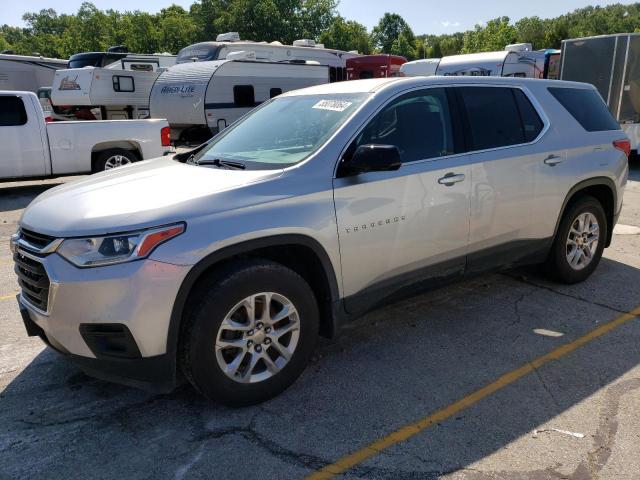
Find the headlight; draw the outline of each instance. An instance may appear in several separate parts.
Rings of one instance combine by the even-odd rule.
[[[10,236],[10,250],[12,254],[15,254],[17,251],[18,240],[20,239],[20,234],[21,233],[17,232]]]
[[[185,229],[185,224],[175,224],[168,226],[140,231],[100,237],[67,239],[63,241],[57,251],[62,257],[79,267],[91,267],[121,263],[145,258],[159,245],[183,233]]]

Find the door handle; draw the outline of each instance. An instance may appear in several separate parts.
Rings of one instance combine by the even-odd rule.
[[[456,174],[452,172],[448,172],[445,176],[438,179],[438,183],[449,187],[454,185],[456,183],[462,182],[466,178],[464,174]]]
[[[563,162],[563,160],[561,156],[550,154],[544,161],[545,164],[551,166],[555,166]]]

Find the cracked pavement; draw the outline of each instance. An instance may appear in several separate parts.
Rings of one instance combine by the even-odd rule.
[[[640,236],[635,228],[620,229],[594,276],[583,284],[567,286],[550,283],[531,268],[477,277],[377,310],[351,324],[336,341],[322,341],[313,360],[298,382],[282,395],[262,405],[235,410],[208,403],[186,384],[169,395],[156,395],[87,377],[62,357],[44,347],[38,338],[27,338],[14,300],[0,301],[0,480],[61,478],[202,479],[301,478],[391,432],[457,400],[527,362],[640,305]],[[511,479],[638,479],[640,471],[640,319],[635,319],[555,362],[550,363],[452,417],[374,456],[345,473],[341,478],[482,480]],[[17,291],[7,244],[20,213],[32,198],[57,180],[10,188],[0,183],[0,299]],[[634,166],[619,224],[640,227],[640,165]],[[562,431],[583,434],[581,439]]]

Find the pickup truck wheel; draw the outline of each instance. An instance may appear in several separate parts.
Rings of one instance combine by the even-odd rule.
[[[571,284],[584,281],[591,275],[598,265],[602,256],[607,235],[607,225],[606,216],[602,206],[596,198],[589,196],[583,196],[568,207],[561,221],[553,246],[546,264],[546,270],[552,278],[564,283]]]
[[[98,172],[108,170],[133,163],[138,160],[137,156],[131,151],[123,149],[110,149],[102,152],[96,158],[94,166],[94,172]]]
[[[210,399],[231,406],[244,406],[259,403],[274,397],[290,386],[303,371],[313,352],[317,340],[319,325],[319,311],[313,291],[302,277],[292,270],[272,261],[251,259],[236,263],[207,278],[199,286],[182,335],[181,362],[184,374],[198,390]]]

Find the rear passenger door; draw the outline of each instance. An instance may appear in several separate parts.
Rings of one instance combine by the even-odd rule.
[[[462,114],[466,121],[466,139],[472,178],[468,271],[484,270],[496,265],[508,265],[524,259],[539,249],[543,249],[546,235],[540,225],[540,211],[537,207],[539,178],[541,165],[548,158],[561,160],[564,152],[551,151],[542,138],[546,124],[523,89],[503,86],[462,86],[455,89]]]
[[[2,151],[0,158],[0,178],[13,178],[45,175],[46,171],[45,164],[46,160],[40,127],[44,128],[44,119],[36,116],[37,111],[31,103],[30,98],[19,95],[0,95],[0,147]],[[28,119],[27,108],[32,114],[32,118]]]
[[[465,154],[456,154],[456,143],[447,88],[429,88],[403,94],[388,103],[358,133],[344,155],[343,160],[348,163],[349,155],[360,145],[375,144],[395,145],[400,150],[402,165],[398,171],[373,172],[341,177],[339,169],[334,184],[334,196],[339,236],[346,309],[350,312],[359,312],[398,290],[419,280],[461,274],[464,270],[469,228],[470,173]]]

